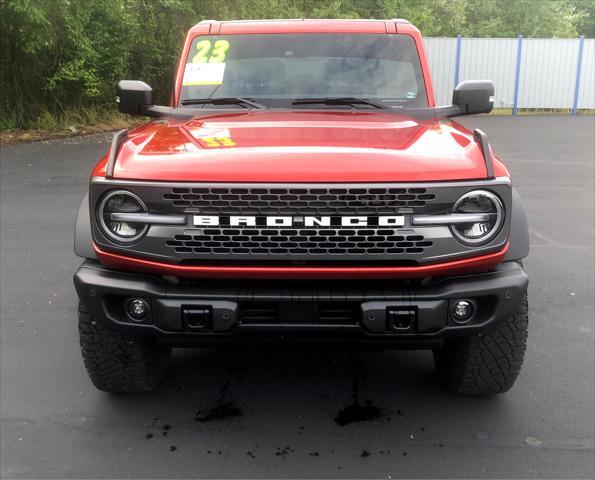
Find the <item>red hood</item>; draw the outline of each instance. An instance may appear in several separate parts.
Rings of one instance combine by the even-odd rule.
[[[449,120],[418,121],[410,117],[378,112],[249,111],[245,113],[220,114],[183,121],[170,120],[153,122],[130,132],[129,138],[121,147],[113,178],[124,179],[176,181],[251,182],[363,182],[457,180],[486,178],[486,169],[482,154],[471,133],[460,125]],[[495,175],[507,175],[507,170],[495,160]],[[105,158],[96,168],[94,175],[103,176],[105,172]]]

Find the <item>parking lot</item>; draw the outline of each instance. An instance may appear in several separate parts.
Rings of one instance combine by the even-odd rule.
[[[86,374],[79,351],[76,318],[77,299],[71,277],[81,260],[72,253],[74,219],[93,164],[108,148],[111,135],[97,135],[3,147],[1,153],[1,323],[0,328],[1,474],[3,478],[172,477],[346,477],[358,478],[439,477],[477,478],[518,477],[590,478],[595,471],[594,244],[594,116],[466,117],[462,124],[486,130],[496,153],[505,161],[526,204],[531,226],[532,252],[524,264],[530,276],[530,333],[525,363],[517,384],[509,393],[493,398],[463,398],[444,391],[435,379],[431,352],[416,351],[356,352],[298,350],[225,352],[210,350],[175,350],[169,374],[157,392],[138,396],[112,396],[95,390]],[[336,422],[337,413],[356,401],[378,407],[379,417],[368,422]]]

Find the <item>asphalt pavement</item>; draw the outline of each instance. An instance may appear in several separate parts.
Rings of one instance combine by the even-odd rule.
[[[436,381],[431,353],[422,351],[355,352],[298,350],[225,352],[210,350],[176,350],[168,375],[159,390],[147,395],[114,396],[95,390],[86,374],[79,351],[76,318],[77,299],[71,276],[81,261],[72,253],[74,219],[93,164],[108,148],[110,135],[99,135],[3,147],[0,153],[1,248],[0,333],[1,478],[42,478],[319,477],[380,478],[417,477],[498,478],[593,478],[595,471],[594,244],[594,116],[466,117],[461,123],[486,130],[496,153],[505,161],[526,204],[531,226],[532,252],[525,265],[530,277],[530,333],[525,363],[516,385],[509,393],[492,398],[468,398],[447,393]],[[338,425],[336,415],[355,401],[378,408],[375,420]]]

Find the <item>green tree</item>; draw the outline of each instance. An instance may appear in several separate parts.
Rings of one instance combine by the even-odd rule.
[[[522,34],[526,37],[572,37],[577,36],[576,23],[581,17],[576,11],[571,1],[561,0],[476,0],[467,4],[465,26],[461,29],[462,35],[477,37],[512,37]]]
[[[488,37],[512,37],[521,33],[527,37],[575,37],[581,33],[591,37],[595,36],[594,19],[595,1],[588,0],[220,0],[0,0],[0,128],[22,128],[37,125],[39,118],[47,115],[58,118],[69,112],[84,112],[94,109],[114,109],[114,87],[119,78],[143,79],[153,86],[159,102],[167,102],[174,72],[185,33],[189,27],[206,18],[218,19],[315,18],[406,18],[419,27],[425,36],[453,36],[460,32],[465,36]]]
[[[591,38],[595,37],[595,2],[592,0],[571,0],[569,3],[576,13],[575,20],[576,31],[579,33]]]

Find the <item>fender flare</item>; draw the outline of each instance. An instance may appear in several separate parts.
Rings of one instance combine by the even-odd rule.
[[[83,198],[80,205],[76,219],[74,241],[74,250],[76,255],[83,258],[92,259],[97,259],[97,257],[93,247],[93,242],[91,225],[89,201],[88,191]]]
[[[530,249],[529,231],[527,217],[521,197],[517,190],[512,188],[512,207],[510,223],[509,249],[503,261],[517,261],[528,256]]]

